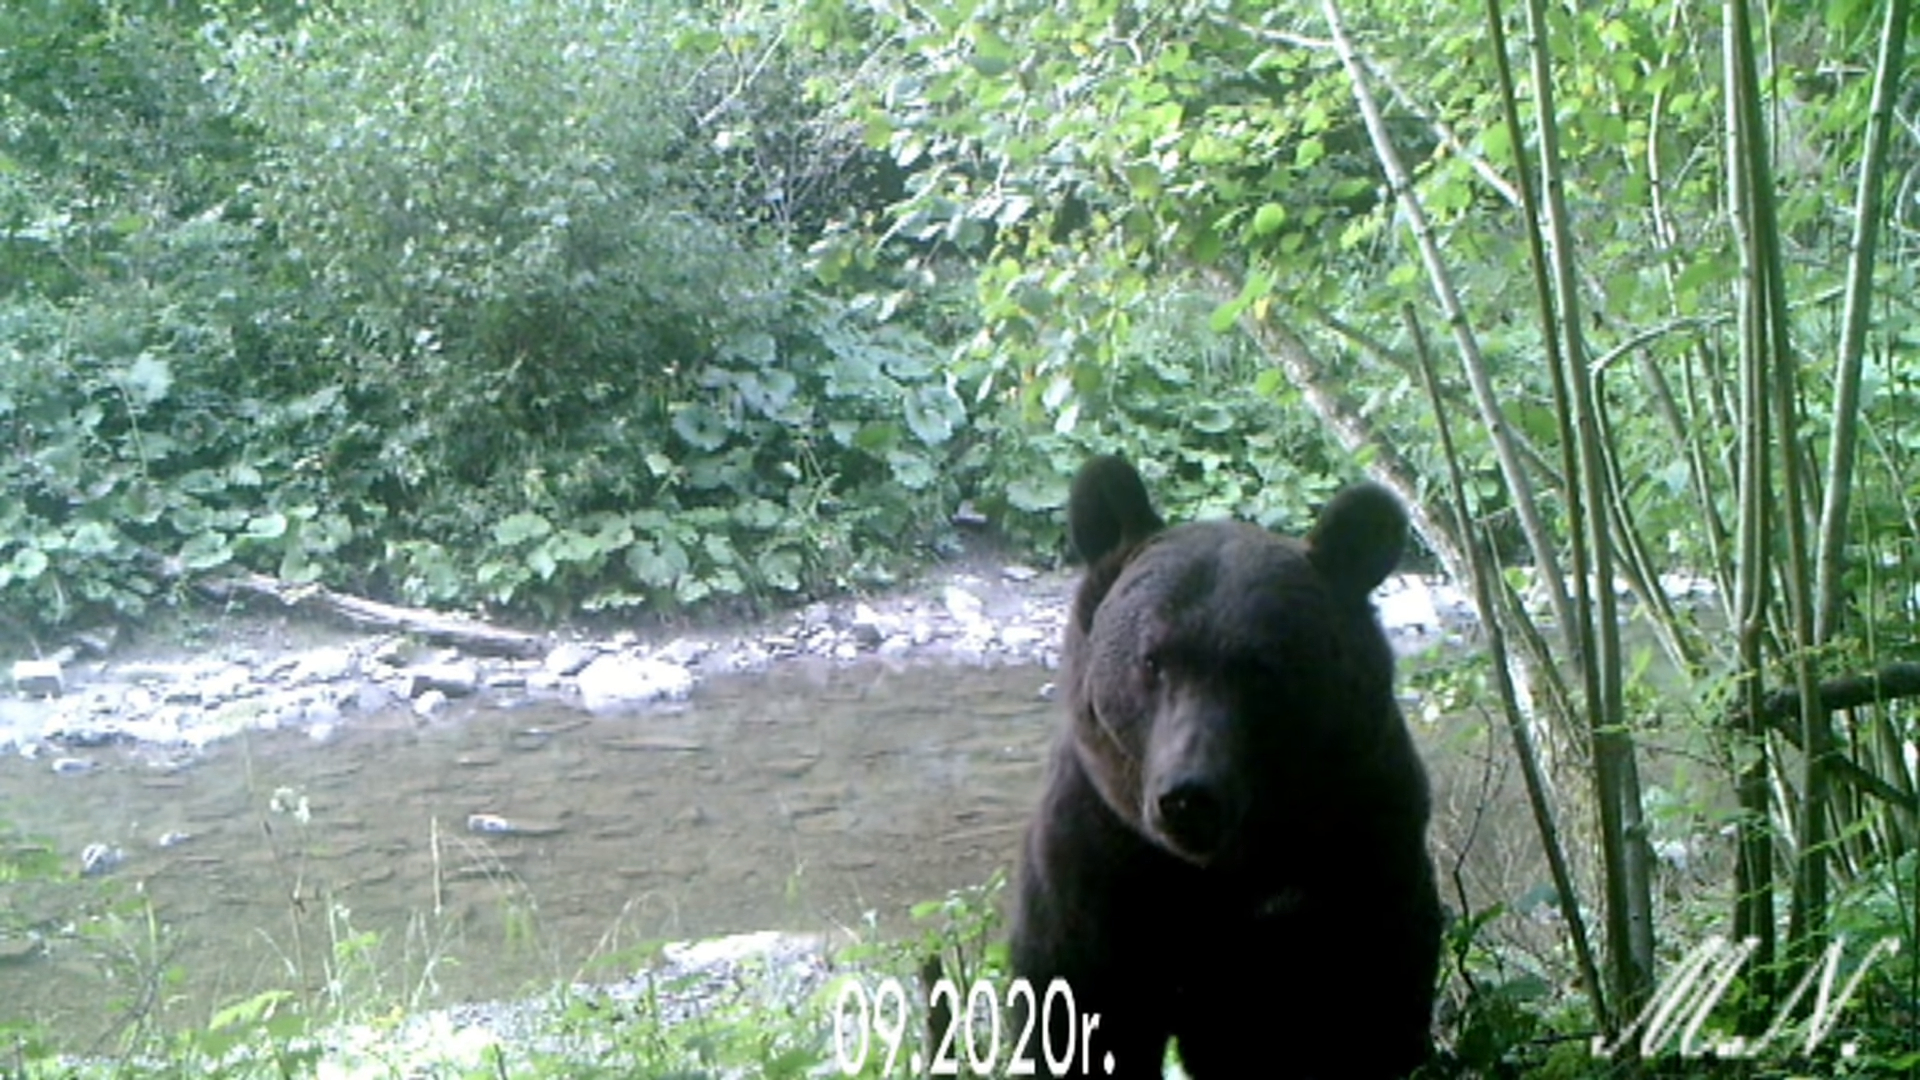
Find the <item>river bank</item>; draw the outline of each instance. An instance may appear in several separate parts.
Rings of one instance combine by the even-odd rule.
[[[939,567],[899,591],[816,602],[760,620],[632,629],[559,628],[550,634],[544,655],[529,659],[500,658],[422,642],[405,634],[371,632],[262,605],[176,611],[135,632],[79,635],[66,647],[66,663],[15,655],[13,692],[0,697],[0,749],[44,760],[58,773],[81,773],[92,767],[87,751],[110,744],[137,743],[158,760],[188,758],[212,742],[245,729],[299,729],[323,743],[356,719],[406,708],[428,724],[453,701],[478,695],[512,696],[575,705],[594,716],[673,706],[697,693],[702,679],[789,664],[1026,664],[1053,667],[1075,573],[978,558]],[[1412,652],[1461,635],[1472,623],[1470,608],[1454,588],[1435,578],[1401,574],[1376,594],[1382,618],[1398,650]]]

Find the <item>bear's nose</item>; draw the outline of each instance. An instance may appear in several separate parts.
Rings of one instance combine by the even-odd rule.
[[[1222,844],[1226,827],[1226,816],[1221,800],[1214,791],[1196,781],[1176,785],[1160,795],[1157,801],[1160,829],[1183,853],[1202,858],[1215,854]]]

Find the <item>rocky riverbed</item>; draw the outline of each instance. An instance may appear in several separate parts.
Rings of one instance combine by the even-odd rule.
[[[189,614],[124,642],[98,632],[77,637],[52,658],[12,656],[13,693],[0,698],[0,748],[43,760],[58,773],[82,773],[93,767],[87,751],[111,743],[136,742],[157,755],[184,756],[239,730],[296,728],[323,742],[356,718],[408,708],[427,724],[457,699],[484,694],[526,696],[576,704],[589,713],[604,715],[686,700],[711,675],[763,670],[786,662],[1054,665],[1073,574],[1012,564],[977,562],[937,570],[913,587],[895,593],[814,603],[752,626],[679,630],[619,631],[597,636],[574,630],[557,632],[543,658],[504,659],[422,644],[406,635],[358,632],[306,617],[259,610]],[[1375,598],[1397,647],[1411,652],[1457,635],[1471,622],[1470,608],[1456,590],[1438,580],[1409,575],[1390,579]]]

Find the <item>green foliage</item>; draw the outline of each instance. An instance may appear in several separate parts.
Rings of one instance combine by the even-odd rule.
[[[868,136],[913,171],[907,200],[890,235],[931,250],[952,250],[978,258],[979,310],[993,331],[973,339],[970,359],[988,368],[987,388],[1046,386],[1058,377],[1078,380],[1084,367],[1115,364],[1136,320],[1190,268],[1271,260],[1299,271],[1317,271],[1311,252],[1331,245],[1343,224],[1372,203],[1374,187],[1348,121],[1341,128],[1331,56],[1264,44],[1262,24],[1288,18],[1254,5],[1162,5],[1149,10],[1080,2],[1046,8],[936,4],[895,11],[875,29],[889,38],[896,68],[863,87]],[[1270,274],[1237,301],[1243,306],[1262,300],[1277,280]],[[1337,282],[1323,277],[1317,287],[1302,274],[1303,295],[1329,295]]]
[[[275,143],[265,207],[304,271],[302,322],[354,328],[318,340],[304,376],[334,374],[367,436],[349,479],[389,522],[374,558],[393,592],[416,601],[657,606],[816,588],[861,574],[865,520],[894,535],[926,519],[929,464],[959,417],[937,387],[907,387],[931,369],[922,358],[905,382],[863,353],[865,327],[800,292],[781,249],[699,213],[708,160],[679,122],[697,103],[698,67],[710,54],[682,55],[675,39],[723,50],[667,9],[445,3],[428,15],[376,7],[311,24],[301,36],[238,36],[232,86]],[[904,406],[910,419],[932,415],[942,421],[831,443],[813,438],[813,426],[866,430]],[[867,381],[858,393],[838,393],[820,360],[855,368]],[[885,491],[838,515],[843,496],[870,481],[902,493],[885,506]],[[925,347],[905,337],[887,345],[905,354]]]
[[[8,822],[0,821],[0,870],[0,884],[52,879],[59,873],[59,862],[51,847],[45,843],[22,835]],[[10,909],[0,910],[0,919],[13,914]],[[0,922],[0,929],[11,930],[15,928]]]
[[[1491,1074],[1520,1065],[1515,1050],[1539,1036],[1542,1025],[1534,1010],[1551,995],[1551,985],[1537,970],[1514,970],[1509,966],[1515,958],[1485,942],[1488,928],[1507,916],[1506,908],[1497,905],[1451,924],[1443,942],[1444,951],[1465,985],[1464,999],[1452,1021],[1452,1056],[1462,1068],[1477,1074]]]
[[[1048,276],[1044,235],[1098,236],[1112,224],[1065,178],[894,232],[919,246],[878,252],[863,239],[909,178],[899,126],[843,115],[844,66],[887,24],[814,4],[797,23],[786,10],[440,0],[424,9],[373,4],[209,9],[44,7],[25,23],[7,80],[0,199],[12,222],[0,254],[0,414],[19,446],[0,474],[21,498],[0,511],[0,605],[35,626],[144,610],[192,579],[242,568],[420,603],[566,611],[771,599],[893,579],[921,544],[943,545],[951,509],[969,494],[1018,537],[1053,547],[1060,487],[1087,448],[1124,445],[1163,466],[1171,510],[1237,510],[1276,520],[1303,507],[1330,468],[1316,439],[1265,401],[1270,391],[1198,321],[1209,305],[1156,285],[1134,234],[1108,268],[1126,310],[1076,276]],[[1269,182],[1249,235],[1271,239],[1323,215]],[[1035,359],[1033,330],[1078,304],[1088,316],[1055,343],[1059,357],[1126,355],[1122,370]],[[1190,97],[1247,93],[1170,55],[1157,78]],[[969,300],[955,284],[997,235],[1001,283]],[[1256,481],[1233,467],[1247,445],[1263,456]],[[1303,149],[1304,169],[1340,154]]]
[[[45,302],[24,302],[0,314],[0,361],[13,376],[0,395],[0,414],[14,434],[17,452],[0,465],[0,475],[15,497],[0,509],[0,593],[14,606],[55,624],[88,608],[107,607],[137,614],[164,584],[148,572],[159,559],[197,570],[225,564],[238,544],[268,545],[285,536],[280,504],[259,499],[260,474],[232,461],[252,436],[243,421],[182,379],[204,362],[179,340],[180,302],[123,292],[112,318],[103,306],[70,306],[64,312]]]
[[[1120,452],[1140,463],[1159,504],[1174,520],[1229,515],[1299,534],[1311,525],[1310,512],[1349,476],[1324,435],[1287,388],[1268,378],[1244,339],[1207,328],[1210,306],[1204,296],[1179,292],[1141,305],[1130,340],[1116,344],[1116,363],[1056,374],[1033,395],[1006,394],[1008,405],[976,423],[982,434],[964,462],[981,470],[979,506],[1014,536],[1045,551],[1060,544],[1068,481],[1090,454]]]
[[[954,496],[943,462],[967,417],[930,358],[931,346],[911,333],[870,326],[829,304],[799,299],[784,329],[724,343],[682,400],[668,402],[652,426],[618,415],[583,425],[577,445],[532,445],[494,461],[504,492],[460,488],[458,506],[432,506],[424,536],[391,544],[389,553],[402,595],[430,601],[461,600],[472,581],[492,603],[582,596],[587,607],[696,604],[713,596],[773,595],[832,588],[885,575],[894,564],[888,541],[927,527]]]
[[[37,6],[10,26],[9,63],[0,84],[0,293],[0,422],[13,452],[0,465],[0,481],[13,496],[0,511],[0,602],[34,620],[56,623],[96,607],[139,612],[165,585],[151,568],[161,560],[219,566],[261,506],[252,493],[230,497],[254,475],[229,471],[248,434],[225,394],[209,390],[230,378],[236,314],[253,287],[241,269],[250,252],[253,232],[222,200],[246,175],[250,150],[240,130],[201,89],[192,24],[170,5],[100,6],[62,3]]]
[[[789,249],[875,189],[874,157],[810,104],[809,71],[770,21],[732,20],[727,35],[684,6],[510,5],[452,0],[425,10],[349,4],[302,10],[99,13],[56,4],[23,26],[0,126],[0,200],[14,223],[0,252],[0,414],[15,447],[0,476],[19,497],[0,510],[0,605],[36,625],[143,609],[187,579],[241,567],[419,602],[566,610],[785,596],[889,578],[922,540],[938,540],[956,495],[950,460],[971,420],[941,369],[942,346],[888,312],[814,290]],[[167,145],[205,150],[190,162],[162,153]]]
[[[1439,478],[1434,423],[1415,379],[1400,309],[1431,310],[1427,272],[1396,222],[1321,15],[1309,8],[1210,3],[1134,8],[1091,2],[1048,6],[938,3],[886,9],[862,28],[886,63],[856,85],[851,111],[909,173],[907,192],[883,241],[907,266],[972,263],[982,325],[955,366],[984,399],[1017,399],[1023,420],[1074,421],[1139,362],[1133,330],[1170,291],[1203,291],[1215,305],[1211,329],[1226,332],[1241,318],[1286,325],[1315,351],[1324,383],[1354,399],[1380,438],[1427,478]],[[1594,358],[1615,471],[1626,479],[1627,508],[1656,560],[1696,569],[1713,564],[1725,542],[1702,527],[1701,501],[1731,520],[1727,368],[1734,262],[1721,167],[1707,153],[1721,124],[1719,56],[1698,53],[1704,13],[1673,3],[1551,13],[1561,147]],[[1362,52],[1375,64],[1387,133],[1413,173],[1414,193],[1438,234],[1509,421],[1546,472],[1557,470],[1557,432],[1539,325],[1522,316],[1533,288],[1511,176],[1536,148],[1514,145],[1498,110],[1482,9],[1470,6],[1399,17],[1390,6],[1353,13]],[[1868,54],[1876,24],[1863,5],[1782,23],[1782,76],[1801,88],[1779,106],[1781,153],[1806,175],[1787,214],[1794,296],[1816,297],[1835,284],[1858,140],[1869,79],[1834,79],[1823,59]],[[1876,340],[1890,340],[1912,317],[1906,255],[1891,260]],[[1483,426],[1455,425],[1492,517],[1504,506]],[[1059,483],[1038,470],[991,486],[1015,504],[1050,504]],[[1833,378],[1811,348],[1803,379],[1809,416],[1823,417]],[[1877,522],[1901,526],[1886,499],[1911,469],[1867,497]],[[1836,313],[1808,308],[1795,340],[1820,340]],[[1697,452],[1710,489],[1699,491],[1689,470]],[[1451,352],[1441,351],[1443,380],[1458,383]]]

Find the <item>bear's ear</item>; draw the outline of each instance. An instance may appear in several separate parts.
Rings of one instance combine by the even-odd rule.
[[[1362,597],[1372,591],[1397,567],[1406,539],[1409,524],[1404,508],[1392,494],[1378,484],[1366,483],[1343,488],[1324,509],[1308,538],[1311,559],[1316,568],[1335,585]]]
[[[1068,507],[1069,537],[1076,551],[1091,565],[1119,548],[1142,540],[1161,530],[1165,524],[1152,507],[1140,474],[1127,462],[1113,455],[1091,458],[1080,469],[1072,482]]]

